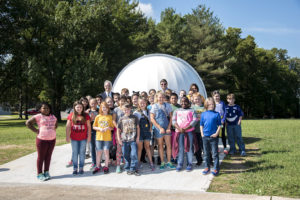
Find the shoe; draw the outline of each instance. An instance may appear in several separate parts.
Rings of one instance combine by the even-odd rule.
[[[166,166],[168,167],[166,168],[172,169],[176,169],[176,167],[170,162],[168,162]]]
[[[165,163],[163,161],[160,166],[160,170],[164,170],[165,168]]]
[[[146,163],[148,162],[144,159],[142,159],[141,161],[142,163]]]
[[[187,173],[188,172],[192,171],[193,167],[192,169],[192,164],[188,164],[186,168]]]
[[[92,169],[93,171],[96,166],[96,164],[92,163],[90,167],[91,172],[92,171]]]
[[[92,173],[93,174],[95,174],[101,171],[99,167],[95,167]]]
[[[77,170],[74,170],[72,174],[74,175],[74,176],[78,174]]]
[[[127,175],[133,175],[135,173],[132,171],[127,171]]]
[[[198,166],[200,166],[202,164],[203,160],[198,160],[196,164]]]
[[[83,175],[84,174],[84,170],[82,169],[80,169],[79,172],[80,175]]]
[[[88,154],[86,154],[85,159],[91,158],[90,157],[90,155]]]
[[[176,168],[177,173],[178,172],[182,170],[182,166],[180,165],[179,164]]]
[[[52,179],[51,178],[51,177],[48,171],[44,172],[45,181],[46,180]]]
[[[116,168],[116,173],[121,173],[121,168],[122,167],[118,166]]]
[[[203,175],[207,175],[210,171],[210,169],[209,168],[205,168],[202,172]]]
[[[211,173],[213,174],[213,176],[217,176],[219,173],[219,171],[218,171],[214,169],[214,171],[213,169]]]
[[[246,156],[246,152],[244,151],[242,151],[241,154],[241,156]]]
[[[154,164],[150,164],[150,167],[152,171],[155,171],[155,165]]]
[[[141,176],[141,175],[138,170],[137,170],[132,173],[136,176]]]
[[[70,167],[74,165],[73,164],[72,160],[68,162],[66,166],[66,167]]]
[[[104,167],[103,170],[104,174],[108,174],[109,172],[109,168],[108,167]]]
[[[41,173],[37,175],[37,179],[41,181],[45,181],[46,180],[44,175],[45,174]]]
[[[228,153],[229,153],[227,149],[224,149],[223,153],[224,151],[224,154],[228,155]]]

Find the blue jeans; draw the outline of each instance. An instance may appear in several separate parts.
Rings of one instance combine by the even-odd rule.
[[[178,165],[183,166],[184,158],[184,153],[185,149],[184,144],[184,138],[185,134],[187,134],[189,141],[190,145],[189,150],[187,153],[187,165],[192,165],[193,155],[193,133],[191,132],[187,132],[189,133],[180,133],[179,138],[179,144],[178,161]]]
[[[137,167],[138,162],[137,149],[137,145],[135,141],[130,141],[132,142],[123,142],[122,149],[125,160],[125,164],[124,169],[127,171],[135,171]]]
[[[79,158],[79,168],[82,169],[83,169],[85,160],[85,156],[86,146],[87,140],[81,140],[79,141],[75,140],[71,140],[72,152],[73,169],[76,170],[78,169],[78,156]]]
[[[240,153],[241,151],[245,151],[245,146],[242,137],[242,133],[241,126],[239,125],[227,125],[227,132],[228,142],[230,146],[230,153],[236,153],[235,141],[238,145]]]
[[[90,146],[91,150],[92,162],[94,164],[96,164],[96,132],[97,131],[93,130],[91,132],[91,139]]]
[[[218,145],[218,136],[217,138],[213,138],[208,136],[204,136],[202,139],[203,141],[204,155],[205,153],[204,159],[206,163],[205,162],[205,167],[209,169],[210,169],[211,157],[211,153],[212,151],[212,155],[214,163],[214,169],[218,170],[219,172],[219,162]]]

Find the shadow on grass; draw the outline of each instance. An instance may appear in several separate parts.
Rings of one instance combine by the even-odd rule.
[[[287,153],[292,151],[286,150],[278,150],[280,151],[276,150],[271,150],[267,151],[262,151],[261,155],[262,154],[274,154]]]
[[[250,144],[255,143],[261,140],[261,138],[251,137],[243,137],[243,140],[245,144]]]

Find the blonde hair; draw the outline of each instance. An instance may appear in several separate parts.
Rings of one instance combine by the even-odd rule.
[[[155,95],[155,97],[154,102],[157,103],[158,101],[158,96],[161,95],[165,98],[166,94],[160,90],[161,91],[158,91]]]
[[[193,93],[192,97],[194,98],[195,97],[200,97],[201,101],[204,102],[205,100],[205,98],[198,92],[194,93]]]
[[[206,99],[204,103],[204,107],[207,111],[208,107],[208,103],[210,102],[213,102],[214,107],[213,110],[215,109],[216,105],[214,99],[211,97],[210,97]]]

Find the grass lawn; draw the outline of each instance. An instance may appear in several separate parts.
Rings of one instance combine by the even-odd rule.
[[[275,196],[296,197],[300,198],[300,120],[245,120],[242,122],[243,136],[246,147],[247,157],[240,157],[239,155],[229,156],[222,162],[221,167],[220,175],[214,178],[208,192],[220,192],[265,195]],[[25,127],[25,120],[18,120],[16,115],[14,119],[6,119],[0,118],[0,165],[16,159],[20,157],[36,151],[35,142],[35,134]],[[65,122],[61,122],[57,130],[57,145],[65,144]]]
[[[222,162],[221,167],[220,176],[214,178],[209,190],[211,192],[239,193],[244,194],[251,194],[277,196],[294,197],[300,197],[300,120],[244,120],[242,123],[242,133],[246,147],[247,157],[240,157],[239,155],[229,156]]]

